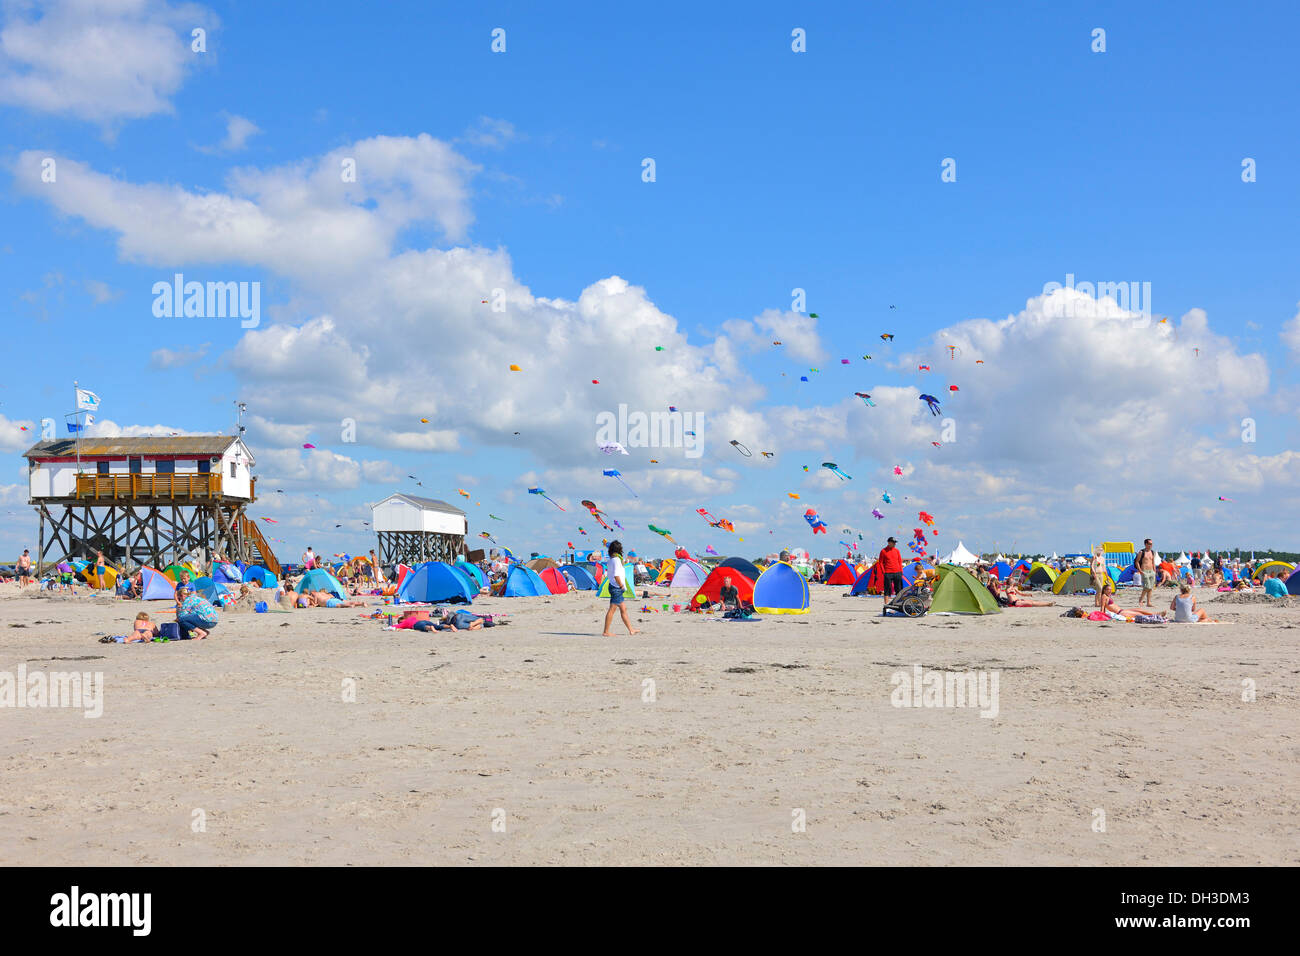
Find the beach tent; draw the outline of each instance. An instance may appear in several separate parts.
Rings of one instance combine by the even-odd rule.
[[[222,583],[232,583],[237,584],[241,583],[243,579],[241,569],[234,564],[226,563],[219,563],[214,565],[212,577],[215,582]]]
[[[802,614],[808,612],[810,601],[809,587],[805,578],[790,564],[778,561],[762,573],[754,585],[754,606],[757,613],[774,614]]]
[[[990,566],[990,573],[996,576],[1000,580],[1005,581],[1009,579],[1011,575],[1011,567],[1006,561],[1001,560]]]
[[[1086,568],[1073,568],[1059,574],[1053,584],[1052,590],[1054,594],[1070,594],[1082,592],[1093,587],[1090,570]],[[1114,584],[1108,573],[1106,583]]]
[[[1022,558],[1011,565],[1011,575],[1013,576],[1018,573],[1022,572],[1026,574],[1032,569],[1034,563],[1027,559]]]
[[[1049,585],[1055,582],[1057,575],[1056,570],[1042,562],[1035,562],[1030,568],[1027,577],[1028,582],[1032,585]]]
[[[854,571],[853,567],[848,564],[847,561],[841,559],[827,577],[825,583],[828,585],[852,585],[856,583],[857,576]]]
[[[1178,558],[1173,561],[1173,564],[1178,565],[1190,565],[1191,560],[1183,551]]]
[[[955,565],[945,564],[940,566],[940,579],[935,587],[930,611],[980,615],[1000,613],[1001,609],[989,589],[965,569]]]
[[[142,600],[175,600],[175,585],[162,572],[150,567],[141,568]]]
[[[260,566],[255,565],[247,567],[243,574],[243,581],[264,588],[272,588],[277,586],[278,582],[274,575],[266,569]]]
[[[1286,580],[1287,589],[1289,594],[1294,595],[1300,595],[1300,568],[1296,569]]]
[[[852,596],[857,596],[868,593],[875,594],[881,594],[882,572],[877,572],[875,564],[869,568],[863,570],[858,576],[854,584],[848,593]]]
[[[400,603],[471,603],[474,596],[469,580],[465,575],[444,562],[430,561],[421,564],[406,576],[398,590],[396,601]]]
[[[470,578],[475,587],[480,588],[485,587],[487,583],[486,579],[481,569],[474,565],[464,561],[458,561],[454,566],[460,571]]]
[[[1259,581],[1266,572],[1271,574],[1275,570],[1281,570],[1286,572],[1290,572],[1294,570],[1293,566],[1286,562],[1278,560],[1270,560],[1256,568],[1252,575],[1252,580]]]
[[[655,580],[655,584],[666,584],[670,582],[676,567],[676,563],[675,559],[665,559],[660,566],[659,573]]]
[[[342,585],[332,573],[325,569],[318,568],[307,571],[300,580],[296,589],[298,593],[320,590],[331,593],[340,600],[347,600],[347,595]]]
[[[113,588],[117,582],[118,571],[110,566],[106,566],[101,580],[94,564],[88,564],[82,572],[83,576],[93,588],[105,590]]]
[[[184,571],[189,574],[189,569],[177,564],[173,564],[161,571],[173,584],[179,581],[180,572]],[[191,574],[191,577],[195,576]]]
[[[587,566],[578,564],[564,565],[560,570],[571,577],[576,588],[580,590],[597,590],[599,586],[595,578]]]
[[[556,568],[559,566],[557,562],[548,557],[541,556],[533,559],[525,563],[525,567],[537,572],[550,568]]]
[[[1137,573],[1136,564],[1131,564],[1121,572],[1118,576],[1113,578],[1117,584],[1125,584],[1132,583]]]
[[[735,569],[720,566],[713,569],[691,599],[691,604],[698,605],[705,603],[714,604],[721,602],[720,592],[725,578],[730,577],[732,585],[737,588],[740,601],[745,604],[753,604],[754,581]]]
[[[690,558],[678,561],[670,583],[670,587],[688,587],[695,591],[702,585],[707,578],[709,573],[702,565]]]
[[[585,567],[592,576],[598,586],[603,580],[605,573],[604,567],[601,563],[592,561],[582,562],[580,566]]]
[[[194,592],[210,602],[214,602],[233,593],[229,585],[221,582],[216,582],[212,577],[204,576],[195,578],[191,582],[191,586]]]
[[[720,562],[719,567],[724,567],[736,570],[749,579],[756,582],[761,575],[763,570],[758,567],[753,563],[743,558],[737,557],[729,557]]]
[[[958,546],[948,555],[942,559],[944,563],[956,565],[968,565],[976,563],[979,560],[977,556],[964,547],[964,544],[960,540]]]
[[[557,566],[552,568],[545,568],[538,574],[552,594],[561,594],[568,593],[570,589],[568,582],[564,575]]]
[[[522,565],[515,564],[511,567],[506,578],[503,596],[512,597],[549,596],[552,592],[537,572]]]

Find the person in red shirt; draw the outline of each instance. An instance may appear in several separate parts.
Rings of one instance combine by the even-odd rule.
[[[887,539],[887,544],[879,553],[878,558],[883,574],[882,592],[886,603],[895,595],[903,590],[904,586],[902,575],[903,566],[901,553],[896,546],[896,539],[892,536]]]

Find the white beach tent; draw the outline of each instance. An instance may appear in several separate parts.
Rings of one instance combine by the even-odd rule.
[[[1174,565],[1188,565],[1191,563],[1191,559],[1183,551],[1178,558],[1173,561]]]
[[[957,548],[947,556],[942,559],[942,562],[961,566],[973,564],[977,562],[978,558],[964,547],[964,543],[959,541]]]

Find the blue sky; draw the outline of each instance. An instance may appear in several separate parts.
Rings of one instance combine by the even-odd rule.
[[[262,484],[286,490],[274,507],[289,552],[364,548],[364,504],[399,488],[450,499],[469,488],[471,524],[522,550],[554,551],[577,536],[579,498],[593,498],[628,527],[632,546],[657,550],[646,523],[671,528],[688,547],[755,554],[788,544],[830,553],[800,517],[808,506],[874,551],[886,531],[911,531],[920,507],[938,516],[939,545],[1080,551],[1094,540],[1154,535],[1181,547],[1300,547],[1294,526],[1278,526],[1275,507],[1299,464],[1297,164],[1292,42],[1299,17],[1290,5],[1016,4],[996,11],[949,3],[880,7],[744,4],[635,7],[388,3],[383,11],[290,4],[122,2],[0,7],[0,182],[4,203],[0,282],[16,345],[0,404],[14,471],[6,478],[0,555],[33,543],[17,426],[67,411],[73,377],[99,391],[105,428],[228,429],[235,397],[249,401]],[[673,404],[705,415],[707,453],[696,461],[643,449],[612,463],[593,449],[593,415],[623,402],[648,411]],[[178,270],[197,280],[262,282],[263,325],[247,333],[229,319],[154,319],[151,286]],[[1160,329],[1136,329],[1104,304],[1044,323],[1043,285],[1076,280],[1149,282]],[[361,144],[385,182],[339,198],[320,171]],[[918,391],[943,395],[960,437],[936,450]],[[111,28],[135,81],[85,47],[92,26]],[[32,162],[47,155],[83,190],[32,181]],[[255,206],[252,225],[240,208],[190,218],[203,196]],[[694,508],[734,519],[746,543],[706,527]],[[770,462],[740,458],[726,443],[733,437],[777,453]],[[511,310],[500,322],[480,300],[504,283]],[[539,482],[571,508],[564,515],[524,491]],[[356,445],[338,439],[347,409],[360,422]],[[192,24],[207,26],[208,52],[189,52]],[[790,310],[793,288],[805,289],[811,321]],[[641,498],[599,475],[615,463]],[[854,480],[816,473],[821,460],[836,460]],[[490,52],[493,28],[506,29],[506,53]],[[1258,181],[1242,183],[1242,158],[1257,161]],[[793,28],[807,30],[807,53],[791,51]],[[939,181],[944,158],[956,159],[957,182]],[[1257,442],[1240,441],[1244,417],[1256,421]],[[644,157],[656,160],[656,182],[641,181]],[[1106,52],[1091,52],[1095,27],[1106,30]],[[852,392],[878,396],[870,410]]]

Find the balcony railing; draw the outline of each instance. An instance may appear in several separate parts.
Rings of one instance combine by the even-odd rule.
[[[75,496],[79,499],[209,499],[222,497],[222,475],[213,473],[184,474],[77,475]]]

